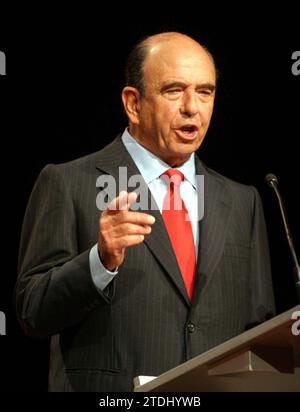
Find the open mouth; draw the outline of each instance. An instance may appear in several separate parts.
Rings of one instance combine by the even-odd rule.
[[[192,140],[197,136],[198,132],[198,127],[194,125],[185,125],[175,129],[176,134],[181,138],[183,139]]]

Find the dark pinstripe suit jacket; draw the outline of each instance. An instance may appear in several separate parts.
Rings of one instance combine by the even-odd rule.
[[[119,137],[99,152],[65,164],[46,166],[41,173],[31,195],[24,221],[20,247],[19,276],[16,288],[17,312],[24,329],[33,336],[52,336],[49,382],[49,389],[53,391],[132,391],[133,377],[137,375],[157,375],[244,331],[251,323],[264,321],[274,310],[266,230],[260,199],[255,189],[229,180],[207,168],[196,158],[196,173],[205,175],[205,213],[200,225],[200,243],[194,295],[190,303],[159,211],[150,211],[157,218],[152,231],[142,244],[127,249],[125,261],[116,277],[102,294],[97,291],[92,281],[89,266],[89,250],[97,242],[99,212],[96,207],[96,179],[102,172],[118,178],[118,166],[128,167],[128,176],[139,173]]]

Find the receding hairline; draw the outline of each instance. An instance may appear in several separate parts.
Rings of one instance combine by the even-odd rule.
[[[151,51],[155,52],[155,46],[160,44],[169,43],[173,46],[176,45],[176,40],[187,40],[187,44],[193,45],[207,57],[211,63],[214,69],[216,82],[218,77],[218,74],[214,58],[207,47],[188,35],[178,32],[164,32],[148,36],[141,39],[137,42],[129,54],[127,60],[125,68],[125,72],[126,86],[131,86],[137,89],[141,94],[143,96],[145,92],[145,82],[144,75],[145,66],[150,55]]]
[[[207,48],[207,47],[202,44],[190,36],[186,34],[178,32],[164,32],[145,37],[140,43],[140,46],[144,48],[145,54],[144,64],[152,48],[162,43],[168,43],[166,42],[176,41],[176,39],[185,39],[189,41],[202,49],[207,55],[211,61],[216,71],[216,67],[213,55],[211,53]]]

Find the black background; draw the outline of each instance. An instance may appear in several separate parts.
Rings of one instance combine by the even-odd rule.
[[[220,76],[215,109],[210,129],[198,155],[211,167],[234,180],[256,186],[263,200],[270,243],[274,288],[278,314],[296,305],[291,260],[275,195],[264,183],[264,175],[270,171],[278,176],[297,251],[300,245],[299,204],[299,156],[298,152],[299,126],[300,76],[294,76],[291,71],[293,51],[300,50],[300,39],[294,10],[262,13],[260,9],[235,9],[236,17],[228,11],[228,16],[219,11],[220,23],[215,18],[216,11],[204,12],[201,6],[190,4],[175,12],[174,7],[163,13],[161,9],[145,4],[139,14],[128,6],[123,9],[116,5],[116,10],[83,12],[78,8],[77,13],[35,9],[22,17],[22,10],[18,10],[18,18],[10,13],[9,24],[4,13],[0,15],[0,50],[7,54],[7,76],[0,76],[1,194],[1,241],[0,310],[6,313],[7,335],[0,337],[1,391],[46,391],[48,356],[48,341],[33,340],[24,336],[16,321],[12,296],[17,273],[17,253],[21,226],[27,201],[34,182],[41,168],[48,163],[64,162],[100,149],[127,126],[120,99],[125,59],[130,48],[142,36],[163,31],[183,31],[207,45],[215,57]]]

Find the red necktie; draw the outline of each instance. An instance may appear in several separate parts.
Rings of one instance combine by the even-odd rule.
[[[168,177],[168,190],[164,199],[162,215],[177,260],[186,288],[188,295],[191,301],[194,282],[196,262],[194,241],[193,236],[192,227],[186,207],[180,195],[180,185],[185,176],[180,171],[172,169],[168,169],[164,174]]]

